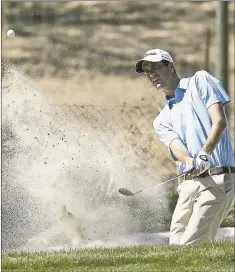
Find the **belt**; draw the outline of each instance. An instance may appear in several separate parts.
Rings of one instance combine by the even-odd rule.
[[[230,173],[235,173],[235,167],[231,166],[220,166],[222,167],[217,167],[211,168],[206,171],[200,175],[198,176],[196,176],[192,174],[188,174],[184,176],[183,177],[184,180],[191,180],[200,178],[204,178],[209,176],[221,174]]]

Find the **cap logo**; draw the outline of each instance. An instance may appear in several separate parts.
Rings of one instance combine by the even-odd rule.
[[[145,53],[144,57],[148,56],[149,55],[158,55],[158,53],[154,52],[148,52],[150,53]]]

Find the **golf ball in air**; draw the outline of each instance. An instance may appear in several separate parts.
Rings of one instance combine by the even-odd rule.
[[[15,34],[14,30],[11,29],[7,31],[7,36],[10,37],[14,37],[15,35]]]

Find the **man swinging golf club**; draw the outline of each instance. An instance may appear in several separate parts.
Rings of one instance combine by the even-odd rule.
[[[232,151],[231,141],[224,106],[230,102],[230,100],[220,81],[205,71],[198,71],[192,77],[180,79],[177,74],[173,60],[169,53],[160,49],[153,49],[146,52],[143,58],[136,63],[136,73],[145,73],[148,78],[156,88],[160,95],[165,93],[166,99],[166,104],[154,121],[153,126],[160,139],[170,151],[173,159],[179,162],[179,174],[191,172],[190,174],[186,174],[179,178],[179,184],[177,189],[179,196],[172,219],[170,231],[170,244],[189,244],[194,242],[209,241],[213,240],[220,225],[228,213],[234,200],[234,155]]]

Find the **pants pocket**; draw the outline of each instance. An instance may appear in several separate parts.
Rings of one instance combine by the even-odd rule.
[[[219,174],[221,175],[217,175],[209,176],[205,178],[199,180],[199,182],[201,185],[201,190],[203,191],[211,188],[215,188],[216,190],[221,191],[224,195],[225,193],[225,185],[224,180],[225,174]]]

